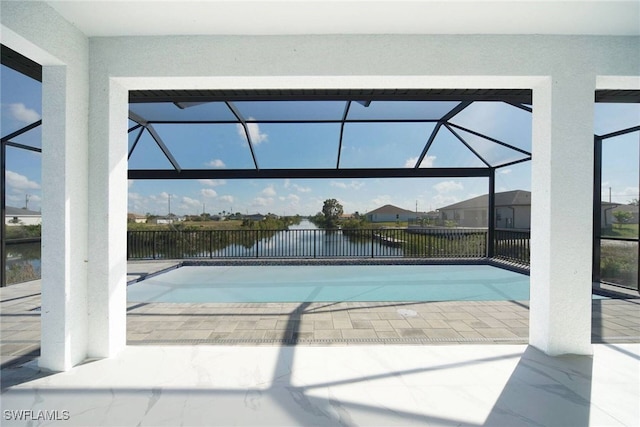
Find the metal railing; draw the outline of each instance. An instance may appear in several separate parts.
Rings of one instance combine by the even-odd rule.
[[[522,231],[500,229],[495,230],[494,257],[500,259],[510,262],[523,265],[529,265],[530,261],[530,231]]]
[[[487,231],[476,229],[399,229],[351,229],[334,230],[312,229],[277,230],[208,230],[156,231],[128,231],[128,259],[243,258],[413,258],[480,258],[486,256]]]

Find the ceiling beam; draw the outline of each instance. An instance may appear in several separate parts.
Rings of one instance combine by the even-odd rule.
[[[253,144],[251,139],[251,135],[249,131],[247,123],[245,119],[241,113],[232,102],[225,101],[225,103],[229,109],[234,115],[237,119],[243,128],[248,144],[254,164],[256,170],[259,170],[259,167],[255,153]]]
[[[398,88],[394,89],[254,89],[232,90],[221,89],[201,90],[137,90],[129,92],[129,103],[164,102],[181,103],[256,101],[317,101],[324,100],[347,101],[360,101],[364,99],[369,101],[501,101],[528,104],[532,103],[532,89],[407,89]]]
[[[479,167],[481,168],[385,168],[319,169],[263,169],[259,170],[253,169],[185,169],[178,171],[168,169],[164,170],[129,170],[128,179],[343,179],[386,178],[441,178],[488,177],[490,173],[489,168]]]

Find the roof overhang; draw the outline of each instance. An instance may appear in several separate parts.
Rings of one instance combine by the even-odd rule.
[[[163,0],[107,1],[64,1],[55,0],[46,2],[88,37],[183,35],[285,35],[320,34],[516,34],[589,35],[640,35],[638,20],[640,13],[640,3],[633,0],[581,0],[559,1],[517,0],[331,0],[327,1],[307,0],[199,0],[169,1]]]

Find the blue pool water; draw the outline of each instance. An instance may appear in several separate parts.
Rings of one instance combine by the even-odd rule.
[[[165,302],[188,303],[217,302],[333,302],[359,301],[364,302],[387,301],[449,301],[529,300],[529,276],[486,265],[343,265],[275,266],[185,266],[128,286],[128,301],[133,302]]]

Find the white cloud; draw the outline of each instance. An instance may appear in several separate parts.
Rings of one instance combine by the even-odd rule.
[[[208,198],[213,198],[217,196],[217,192],[215,190],[207,188],[200,190],[201,195]]]
[[[143,200],[143,196],[138,193],[133,192],[129,192],[128,195],[128,199],[132,201],[139,201]]]
[[[205,179],[199,179],[198,182],[203,185],[213,187],[224,185],[227,184],[225,180]]]
[[[420,166],[420,167],[427,168],[434,167],[437,156],[426,156]]]
[[[5,175],[6,179],[6,183],[8,187],[15,191],[22,191],[29,190],[40,189],[40,186],[37,182],[29,180],[26,176],[20,174],[6,169]]]
[[[234,202],[234,197],[230,195],[222,195],[224,196],[220,196],[218,200],[221,202],[232,203]]]
[[[433,167],[436,159],[436,156],[426,156],[423,160],[419,167],[424,168],[428,168]],[[409,168],[414,168],[418,159],[418,157],[411,157],[406,160],[405,163],[404,167]]]
[[[432,198],[433,204],[436,208],[440,208],[459,202],[460,200],[457,196],[438,194]]]
[[[505,170],[500,170],[499,173],[502,174],[510,174],[512,171],[512,169],[503,169]]]
[[[167,200],[170,196],[167,192],[161,192],[159,196],[160,196],[161,199]]]
[[[23,103],[14,103],[9,105],[9,107],[12,117],[18,121],[28,124],[38,121],[41,118],[39,113],[32,109],[27,108]]]
[[[434,185],[433,187],[439,194],[447,193],[455,191],[460,191],[464,189],[464,185],[460,182],[450,181],[444,181]]]
[[[288,178],[284,180],[284,184],[283,185],[285,189],[288,189],[290,187],[291,183],[290,182],[290,178],[289,180]]]
[[[130,188],[134,185],[135,181],[136,180],[128,180],[128,188]]]
[[[226,166],[224,162],[220,159],[212,159],[212,160],[206,163],[205,165],[210,167],[217,168],[225,168]]]
[[[293,204],[298,204],[300,201],[300,197],[295,194],[290,194],[287,196],[287,200],[288,200]]]
[[[257,123],[247,123],[247,128],[251,141],[254,146],[260,144],[268,139],[268,135],[261,132]],[[241,124],[236,124],[238,135],[244,139],[246,136],[244,128]],[[252,117],[249,117],[248,120],[256,120]]]
[[[404,167],[408,168],[412,168],[416,166],[415,165],[418,159],[418,157],[411,157],[405,161],[405,163]]]
[[[295,188],[298,192],[305,193],[310,192],[313,190],[309,187],[305,187],[295,184],[293,184],[293,188]]]
[[[277,194],[273,186],[274,185],[271,185],[262,190],[261,194],[264,196],[271,197],[275,196]]]
[[[371,200],[375,206],[374,208],[380,207],[387,204],[391,204],[391,196],[389,195],[380,195],[375,198]]]
[[[184,196],[182,199],[182,202],[185,207],[199,207],[201,206],[201,202],[198,200],[188,197]]]
[[[271,198],[258,197],[253,200],[253,201],[251,205],[254,207],[264,207],[272,205],[275,199]]]
[[[331,181],[330,184],[331,186],[343,189],[350,189],[357,190],[361,188],[365,185],[365,183],[361,181],[352,181],[348,183],[346,183],[342,181]]]

